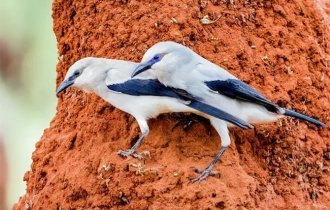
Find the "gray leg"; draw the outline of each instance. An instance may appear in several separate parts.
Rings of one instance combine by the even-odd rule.
[[[143,140],[147,135],[149,133],[146,133],[142,134],[134,145],[128,150],[120,150],[116,153],[123,157],[127,157],[131,155],[136,158],[141,159],[142,159],[142,156],[139,154],[135,153],[135,150],[139,147]]]
[[[212,174],[212,170],[217,162],[228,147],[229,147],[230,143],[230,138],[226,122],[213,117],[210,117],[210,121],[211,123],[218,133],[221,139],[221,142],[222,146],[219,151],[215,157],[209,165],[205,170],[201,172],[199,176],[191,181],[193,183],[197,181],[201,181],[208,177],[208,176]]]
[[[212,161],[207,168],[202,171],[199,176],[192,180],[190,181],[193,183],[197,181],[201,181],[206,178],[210,175],[212,174],[212,170],[217,162],[220,158],[227,148],[228,147],[221,147],[220,151],[218,152],[216,156]]]
[[[140,154],[136,153],[135,154],[135,150],[139,147],[143,140],[149,133],[149,128],[147,124],[146,120],[137,120],[138,123],[141,131],[142,133],[141,135],[134,145],[128,150],[120,150],[116,153],[119,154],[121,156],[126,158],[127,157],[131,155],[136,158],[141,159],[142,159],[142,156]]]

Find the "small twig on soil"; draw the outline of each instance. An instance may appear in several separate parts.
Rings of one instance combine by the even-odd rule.
[[[149,170],[143,167],[141,163],[131,163],[128,165],[137,169],[135,171],[136,175],[140,175],[143,176],[148,170],[149,172]]]
[[[219,20],[221,16],[219,16],[214,20],[210,20],[208,15],[206,15],[201,19],[200,20],[201,24],[206,25],[214,23]]]
[[[178,21],[173,17],[171,17],[171,22],[174,23],[178,23]]]

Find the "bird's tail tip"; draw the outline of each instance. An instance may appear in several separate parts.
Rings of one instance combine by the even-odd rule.
[[[288,109],[284,109],[284,113],[283,113],[284,115],[293,117],[306,121],[315,125],[321,128],[327,128],[328,126],[322,122],[311,117],[305,115]]]

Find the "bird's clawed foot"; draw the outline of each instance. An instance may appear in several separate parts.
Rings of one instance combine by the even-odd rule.
[[[199,182],[205,179],[209,176],[213,176],[218,177],[220,176],[220,173],[216,171],[213,171],[212,168],[214,167],[209,167],[204,170],[203,171],[197,168],[194,168],[194,170],[195,172],[200,174],[199,176],[191,180],[191,183]]]
[[[125,151],[124,150],[120,150],[116,153],[125,158],[127,158],[128,156],[132,156],[133,157],[141,160],[145,158],[142,156],[146,156],[150,158],[151,160],[151,157],[150,152],[146,150],[141,152],[142,153],[136,153],[134,150],[130,149]]]
[[[116,153],[125,158],[127,158],[129,156],[133,156],[135,158],[139,159],[143,159],[142,155],[138,153],[137,153],[134,151],[130,149],[128,150],[120,150]]]

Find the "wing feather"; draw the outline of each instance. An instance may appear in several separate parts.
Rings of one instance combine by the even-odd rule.
[[[168,87],[161,84],[158,80],[152,79],[147,80],[137,79],[133,79],[127,81],[123,83],[115,84],[111,84],[107,86],[110,90],[121,93],[136,96],[164,96],[179,99],[187,102],[185,105],[199,111],[217,118],[224,120],[242,128],[252,128],[252,126],[248,123],[219,109],[212,106],[199,101],[199,99],[190,94],[185,90]]]
[[[272,102],[245,83],[239,80],[235,79],[228,79],[226,80],[220,80],[206,81],[205,84],[213,91],[215,91],[228,97],[261,105],[265,107],[269,111],[278,113],[280,111],[278,106]]]

